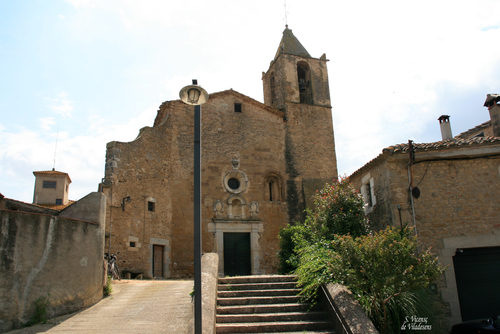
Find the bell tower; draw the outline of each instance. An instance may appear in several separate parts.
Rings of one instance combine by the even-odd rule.
[[[329,88],[326,55],[324,54],[319,58],[313,58],[293,34],[291,29],[286,26],[280,44],[267,72],[263,73],[264,103],[269,106],[284,111],[286,116],[286,125],[285,154],[287,166],[287,201],[289,205],[289,215],[291,221],[297,220],[305,207],[312,205],[312,197],[317,189],[321,189],[326,182],[332,183],[337,177],[337,168],[331,104]]]
[[[287,26],[283,32],[283,36],[275,56],[267,72],[263,73],[264,93],[264,104],[282,109],[287,102],[331,107],[326,63],[327,63],[326,55],[324,54],[318,59],[312,57],[293,34],[291,29]]]

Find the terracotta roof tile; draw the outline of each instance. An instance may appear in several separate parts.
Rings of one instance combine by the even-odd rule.
[[[48,208],[55,210],[60,211],[68,207],[76,202],[77,201],[69,200],[66,204],[62,205],[48,204],[37,204],[37,206]]]
[[[48,175],[67,176],[71,184],[71,178],[70,178],[68,173],[52,170],[48,171],[35,171],[32,173],[36,176],[41,174],[46,175]]]
[[[445,149],[456,148],[462,146],[475,146],[482,145],[490,143],[500,143],[500,137],[494,137],[489,136],[489,137],[460,138],[450,139],[436,142],[428,143],[413,143],[413,146],[416,152],[424,150],[427,151],[433,149],[437,150],[440,149]],[[393,154],[401,152],[404,153],[408,150],[408,143],[390,146],[384,149],[383,148],[383,153],[387,151]]]
[[[491,120],[489,120],[473,128],[459,134],[460,135],[455,136],[455,138],[467,138],[474,134],[491,126]]]
[[[489,136],[487,137],[461,138],[457,138],[435,142],[429,143],[412,143],[416,153],[424,151],[439,150],[444,150],[468,146],[469,147],[500,144],[500,137],[493,137]],[[350,175],[353,176],[372,166],[377,164],[383,160],[384,155],[404,154],[407,153],[409,147],[408,142],[387,147],[381,151],[383,152]]]

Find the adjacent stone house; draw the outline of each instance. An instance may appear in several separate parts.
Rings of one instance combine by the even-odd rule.
[[[448,266],[443,278],[437,287],[445,304],[452,324],[473,319],[490,317],[498,314],[500,307],[500,216],[500,110],[498,95],[488,95],[485,105],[489,108],[491,120],[453,138],[448,116],[443,115],[439,119],[444,140],[432,143],[408,143],[388,147],[377,157],[352,174],[349,179],[362,193],[366,203],[365,213],[376,230],[390,225],[398,227],[407,224],[415,227],[420,250],[431,248],[441,263]]]
[[[278,50],[267,72],[263,73],[264,104],[231,89],[211,94],[202,108],[202,251],[219,253],[221,275],[263,274],[275,272],[279,229],[300,218],[310,196],[326,182],[335,179],[337,174],[331,107],[325,54],[318,59],[311,56],[287,27],[284,31]],[[105,176],[100,187],[109,200],[106,220],[107,248],[113,253],[120,252],[119,263],[125,275],[133,277],[140,274],[151,277],[188,277],[193,275],[193,108],[178,100],[163,102],[152,127],[143,128],[135,140],[127,143],[111,142],[107,144]]]

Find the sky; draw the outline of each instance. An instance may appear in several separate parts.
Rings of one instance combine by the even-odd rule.
[[[107,141],[133,141],[142,127],[151,126],[161,102],[178,99],[179,90],[194,79],[210,93],[232,89],[263,102],[262,73],[266,71],[276,52],[286,23],[314,59],[326,52],[327,60],[339,175],[349,175],[382,152],[383,147],[413,141],[419,143],[439,141],[441,136],[437,117],[449,114],[454,136],[490,119],[488,111],[483,105],[487,93],[500,94],[500,1],[429,0],[355,0],[351,1],[321,0],[279,0],[218,0],[206,1],[140,0],[0,0],[0,191],[5,197],[32,203],[35,171],[55,169],[69,173],[72,181],[69,192],[70,199],[77,200],[96,190],[103,176]]]

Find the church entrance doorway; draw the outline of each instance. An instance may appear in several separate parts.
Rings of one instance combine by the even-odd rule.
[[[251,275],[251,256],[250,237],[250,233],[224,233],[224,275],[229,276],[238,276]]]

